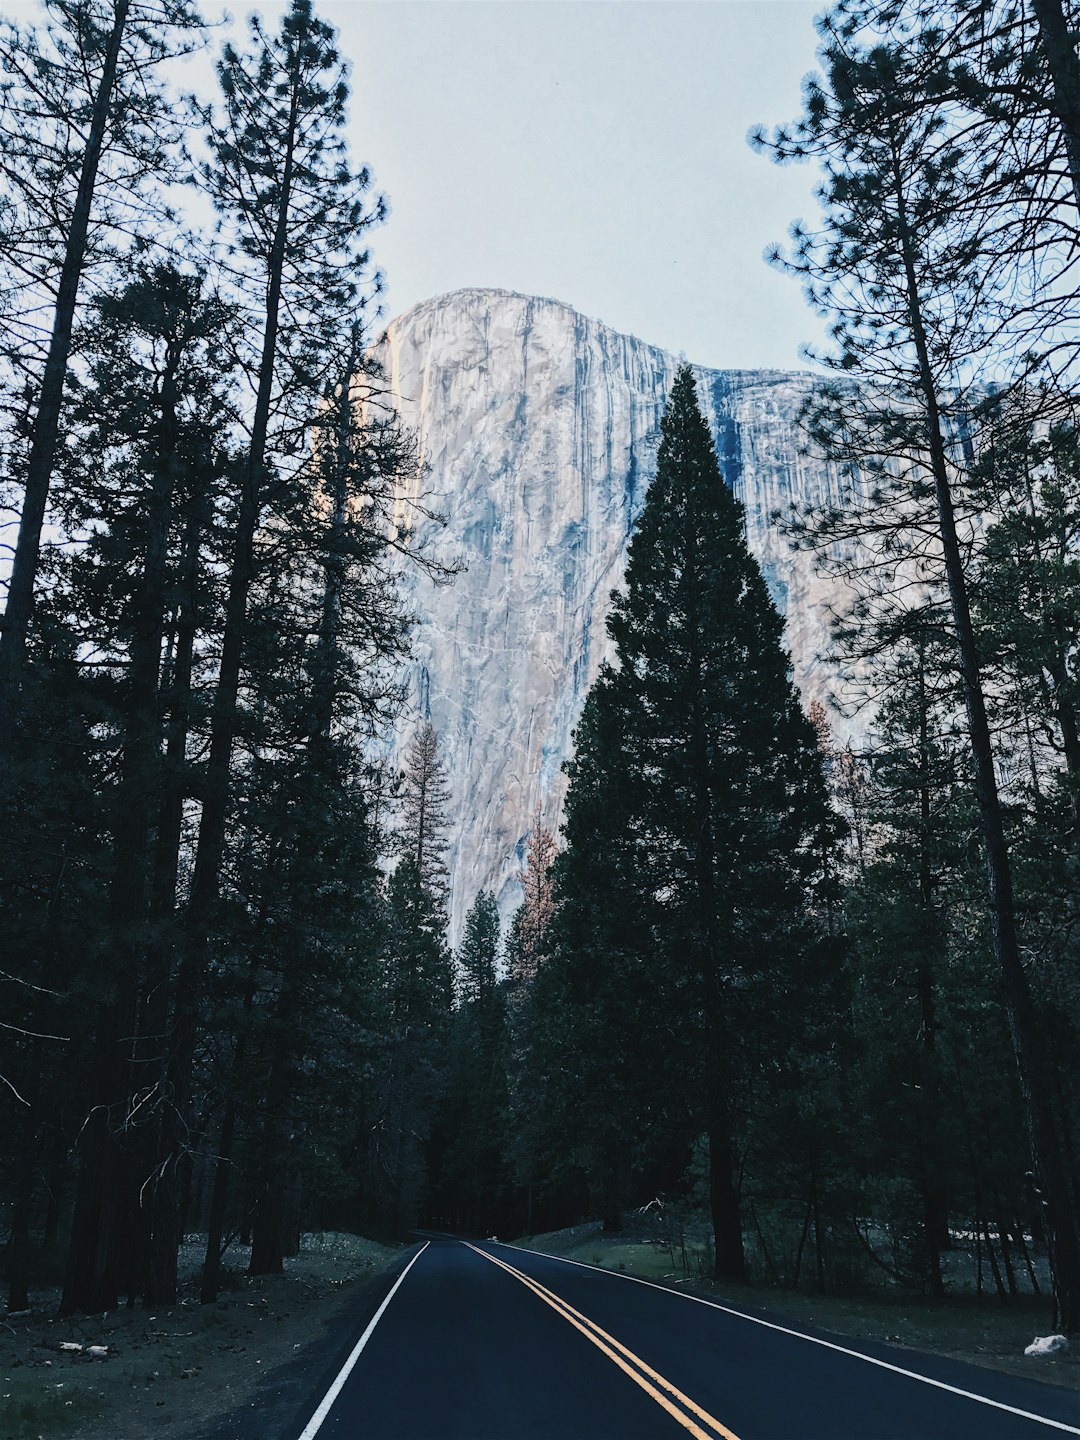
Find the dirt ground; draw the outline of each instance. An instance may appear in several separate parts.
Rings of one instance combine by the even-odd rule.
[[[201,1250],[196,1242],[182,1248],[183,1295],[175,1310],[126,1309],[100,1316],[55,1320],[57,1290],[35,1292],[31,1317],[0,1322],[0,1440],[176,1440],[195,1440],[233,1433],[225,1419],[249,1407],[256,1392],[276,1398],[283,1422],[302,1398],[308,1370],[313,1382],[343,1342],[331,1325],[398,1252],[355,1235],[331,1234],[306,1237],[299,1256],[286,1262],[286,1276],[250,1278],[243,1274],[248,1252],[237,1249],[226,1255],[226,1284],[216,1305],[199,1306],[195,1292]],[[291,1386],[274,1382],[288,1371],[294,1377]],[[260,1415],[267,1415],[267,1401],[260,1397]]]

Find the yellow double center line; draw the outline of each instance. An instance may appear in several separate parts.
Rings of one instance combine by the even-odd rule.
[[[470,1244],[473,1251],[513,1276],[564,1318],[620,1368],[659,1405],[698,1440],[738,1440],[737,1436],[644,1361],[593,1321],[537,1281],[506,1262]]]

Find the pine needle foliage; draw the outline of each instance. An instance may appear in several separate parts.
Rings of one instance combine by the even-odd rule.
[[[820,882],[830,823],[815,732],[801,711],[782,643],[782,626],[759,568],[747,550],[741,505],[724,484],[688,366],[677,374],[662,427],[657,472],[629,549],[625,589],[614,597],[609,627],[616,646],[615,665],[603,671],[589,698],[570,772],[565,855],[558,863],[555,972],[562,971],[570,1012],[564,1037],[576,1050],[586,1033],[616,1065],[636,1068],[660,1104],[709,1134],[712,1211],[718,1273],[736,1277],[744,1272],[735,1140],[745,1077],[768,1013],[789,1003],[801,957],[816,942],[810,914]],[[637,1024],[647,1014],[664,1013],[671,1038],[659,1053],[646,1042],[653,1026]],[[569,973],[581,956],[593,981],[577,1006],[573,994],[583,988]],[[627,1140],[634,1129],[634,1105],[621,1104]]]

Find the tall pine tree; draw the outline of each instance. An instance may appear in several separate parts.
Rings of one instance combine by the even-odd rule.
[[[815,734],[800,708],[782,642],[782,624],[744,539],[743,509],[723,481],[689,366],[677,373],[661,434],[657,472],[631,543],[624,592],[615,596],[609,627],[616,646],[616,671],[600,680],[594,707],[592,729],[621,731],[620,744],[601,747],[614,763],[606,781],[622,793],[621,814],[633,837],[633,864],[622,867],[620,905],[636,913],[650,940],[653,990],[675,1030],[684,1106],[707,1137],[716,1274],[735,1279],[744,1273],[737,1142],[745,1074],[772,1009],[792,1004],[789,979],[814,936],[809,911],[829,816]],[[567,924],[574,872],[596,861],[590,850],[604,838],[570,823],[559,920]],[[614,1009],[610,1026],[590,1027],[612,1048],[639,1048],[636,1035],[622,1032]],[[579,794],[597,783],[578,755],[567,810],[574,817]]]

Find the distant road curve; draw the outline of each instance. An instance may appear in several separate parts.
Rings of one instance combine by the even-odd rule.
[[[1065,1390],[887,1346],[827,1339],[631,1277],[493,1242],[478,1244],[442,1238],[426,1241],[403,1268],[331,1381],[313,1397],[286,1440],[688,1440],[957,1440],[1044,1440],[1080,1433],[1080,1398]]]

